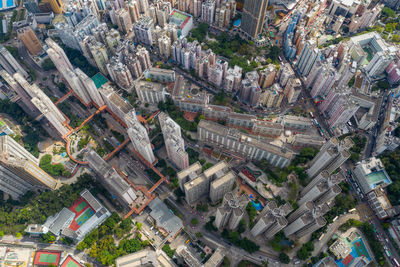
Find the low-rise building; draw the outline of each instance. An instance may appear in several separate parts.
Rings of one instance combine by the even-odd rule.
[[[183,223],[181,219],[173,214],[170,210],[164,203],[164,202],[157,197],[149,203],[148,207],[151,209],[150,215],[150,219],[165,238],[167,241],[171,242],[179,233],[183,228]]]
[[[360,187],[364,194],[368,194],[370,192],[378,188],[384,188],[391,184],[392,182],[383,165],[380,159],[373,157],[368,159],[367,159],[357,163],[353,171],[353,175],[356,180],[360,186]]]
[[[106,220],[112,214],[86,189],[80,193],[80,197],[74,202],[72,206],[68,208],[64,208],[58,213],[52,216],[48,217],[43,226],[44,230],[44,233],[50,232],[57,236],[62,235],[70,238],[76,241],[80,241],[90,232]]]
[[[150,68],[144,72],[144,75],[146,79],[150,79],[151,81],[163,83],[170,83],[175,81],[175,71],[166,69],[158,68]]]
[[[141,266],[152,267],[157,267],[161,266],[166,267],[173,267],[177,266],[170,258],[160,251],[156,251],[148,249],[144,249],[134,253],[119,257],[115,260],[116,267],[137,267]]]
[[[295,116],[289,115],[285,115],[283,118],[283,123],[284,127],[288,129],[299,130],[303,131],[311,128],[312,126],[312,122],[310,118]]]

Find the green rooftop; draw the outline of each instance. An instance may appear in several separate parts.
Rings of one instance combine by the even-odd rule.
[[[107,83],[109,81],[100,73],[98,73],[91,78],[95,84],[97,89],[98,89],[103,85]]]

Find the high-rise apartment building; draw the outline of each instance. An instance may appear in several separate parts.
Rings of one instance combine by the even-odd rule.
[[[205,0],[207,1],[203,2],[202,7],[201,19],[205,22],[209,24],[213,24],[214,23],[215,7],[215,0]]]
[[[133,86],[134,81],[130,71],[126,65],[122,63],[119,57],[115,56],[110,59],[106,66],[112,81],[114,82],[120,87],[130,93]]]
[[[139,46],[137,48],[136,54],[140,62],[142,71],[149,69],[151,66],[151,64],[150,55],[148,51],[145,47]]]
[[[262,32],[265,21],[267,8],[268,4],[268,0],[246,0],[244,4],[242,15],[241,29],[249,38],[253,39],[257,39]]]
[[[307,202],[301,206],[293,213],[288,217],[289,225],[284,228],[283,231],[286,237],[292,236],[295,238],[300,238],[313,232],[326,225],[326,221],[323,217],[329,210],[329,205],[325,204],[319,206],[315,206],[311,202]]]
[[[47,38],[45,41],[48,47],[47,51],[46,51],[48,55],[53,62],[57,69],[60,73],[69,69],[69,70],[73,70],[74,69],[63,49],[53,40],[51,38]]]
[[[43,48],[40,41],[37,37],[35,33],[30,26],[26,26],[26,27],[18,29],[17,32],[17,36],[21,41],[24,45],[31,55],[35,56],[42,52]]]
[[[262,211],[259,219],[251,230],[251,234],[255,237],[263,233],[264,233],[266,240],[271,238],[285,227],[286,227],[288,223],[285,217],[293,210],[292,206],[288,203],[285,204],[279,207],[277,205],[274,201],[269,201]]]
[[[309,177],[313,177],[319,174],[322,170],[326,170],[330,174],[334,172],[338,168],[350,157],[349,149],[354,145],[353,141],[349,138],[345,138],[344,140],[340,141],[334,137],[329,140],[323,145],[318,153],[312,160],[309,165],[309,169],[307,169],[307,173]]]
[[[215,203],[221,199],[226,193],[231,191],[234,184],[236,180],[236,175],[233,171],[229,171],[228,173],[222,174],[216,173],[214,178],[215,180],[211,182],[210,187],[210,198],[211,202]]]
[[[258,81],[261,88],[266,88],[272,85],[274,82],[277,75],[277,68],[275,65],[271,64],[264,69],[259,72],[259,77],[260,75],[259,81]]]
[[[136,83],[135,82],[135,87],[139,100],[145,103],[150,103],[157,104],[161,101],[165,101],[167,93],[167,87],[161,84],[157,83],[150,82],[144,81],[140,81]]]
[[[307,77],[316,62],[320,61],[322,56],[321,52],[319,51],[314,40],[308,40],[303,47],[296,65],[299,72],[303,77]]]
[[[0,65],[9,75],[13,75],[14,73],[18,72],[23,76],[26,78],[29,76],[28,74],[22,67],[19,63],[3,45],[0,45]]]
[[[33,105],[38,110],[42,113],[57,132],[62,136],[69,132],[68,127],[64,126],[66,119],[56,106],[44,92],[35,84],[29,84],[24,77],[22,77],[19,73],[15,73],[12,80],[10,77],[9,81],[14,84],[18,84],[29,96]]]
[[[133,107],[122,97],[119,95],[117,93],[110,85],[103,85],[99,90],[99,92],[108,108],[120,121],[124,121],[125,115],[129,113],[128,112],[132,110]]]
[[[245,194],[239,195],[235,192],[229,192],[224,195],[223,201],[220,207],[218,207],[215,215],[215,219],[214,224],[218,229],[222,229],[226,227],[227,229],[231,231],[237,228],[241,219],[243,218],[245,212],[245,208],[248,202],[248,199]]]
[[[179,184],[185,193],[186,202],[190,205],[193,205],[203,197],[209,195],[213,202],[215,202],[222,198],[226,193],[231,191],[234,183],[235,177],[234,173],[230,170],[229,166],[225,161],[221,161],[210,168],[201,173],[202,169],[201,165],[198,162],[189,166],[188,168],[184,169],[177,174]]]
[[[81,69],[77,68],[76,67],[75,72],[75,73],[79,79],[86,93],[87,93],[90,98],[91,102],[92,102],[99,107],[103,106],[104,102],[93,80],[84,73]]]
[[[97,42],[95,45],[91,46],[90,47],[90,51],[93,59],[95,63],[99,69],[103,74],[108,74],[107,70],[106,65],[108,61],[108,56],[107,49],[103,43]]]
[[[125,122],[128,128],[127,132],[133,144],[135,150],[150,164],[154,163],[155,159],[154,154],[152,149],[152,145],[148,136],[148,133],[146,129],[139,121],[136,115],[136,111],[133,109],[125,115]]]
[[[168,157],[174,165],[181,169],[186,169],[189,165],[189,158],[187,153],[185,150],[184,140],[181,134],[181,130],[180,126],[169,117],[169,116],[162,112],[158,116],[159,121],[164,138],[164,141]]]
[[[62,14],[63,10],[63,4],[61,0],[45,0],[41,2],[50,4],[51,10],[56,14]]]
[[[309,201],[313,202],[317,205],[324,203],[327,203],[335,197],[341,192],[341,188],[338,185],[340,182],[345,180],[345,177],[340,173],[329,175],[328,171],[323,171],[316,176],[305,188],[301,191],[299,201],[298,199],[298,204],[301,205]]]
[[[120,31],[126,34],[127,33],[129,33],[132,28],[132,23],[131,16],[128,9],[122,9],[122,8],[118,10],[115,13],[116,18],[118,27]]]
[[[143,44],[146,45],[151,46],[153,43],[153,38],[154,24],[153,20],[149,17],[144,16],[139,19],[139,20],[134,26],[135,37],[138,42]]]
[[[87,104],[91,102],[95,103],[99,107],[105,104],[99,93],[92,79],[86,75],[83,71],[78,68],[74,69],[63,49],[55,42],[51,38],[46,39],[46,43],[48,46],[47,53],[59,72],[63,75],[73,91]]]
[[[39,115],[39,111],[37,109],[33,104],[31,101],[31,97],[29,93],[14,79],[12,75],[8,74],[5,70],[0,70],[0,75],[10,87],[12,90],[16,92],[17,96],[10,99],[11,101],[15,102],[19,100],[23,103],[23,105],[27,107],[27,112],[29,112],[32,116],[36,116]]]
[[[18,198],[30,190],[36,188],[47,189],[49,188],[53,190],[57,187],[57,181],[50,176],[39,167],[39,160],[36,158],[12,138],[7,135],[3,136],[0,136],[0,190],[9,195],[14,199]]]
[[[136,205],[135,201],[138,197],[133,189],[128,182],[127,182],[120,176],[116,170],[94,151],[90,150],[85,156],[85,159],[88,163],[91,168],[92,168],[102,184],[118,201],[121,205],[127,209],[132,209]]]
[[[135,23],[140,19],[139,5],[138,1],[134,0],[130,0],[127,4],[127,5],[131,19],[132,22]]]

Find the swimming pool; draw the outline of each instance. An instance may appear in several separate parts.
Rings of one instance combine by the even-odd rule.
[[[238,19],[234,21],[233,24],[235,27],[239,27],[241,23],[241,19]]]
[[[380,171],[373,172],[365,176],[368,183],[373,189],[375,188],[382,183],[389,184],[391,183],[391,181],[384,170],[378,170]]]
[[[16,7],[14,0],[0,0],[0,10],[3,10],[12,8]]]

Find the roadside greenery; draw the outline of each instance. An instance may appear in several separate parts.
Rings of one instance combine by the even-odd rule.
[[[41,65],[44,70],[47,71],[53,70],[56,69],[56,68],[53,62],[50,58],[47,58],[43,60],[42,65]]]
[[[382,154],[378,157],[381,159],[386,171],[390,177],[392,181],[392,184],[391,184],[387,187],[388,197],[392,205],[399,205],[400,203],[400,148],[398,147],[397,149],[393,151],[389,151]]]
[[[302,247],[297,251],[297,257],[301,260],[306,260],[311,256],[313,251],[314,251],[314,246],[312,242],[306,242],[308,243],[304,243]]]
[[[360,160],[360,156],[364,150],[365,147],[367,143],[367,138],[364,136],[360,137],[359,135],[355,135],[351,138],[354,143],[353,147],[350,148],[351,156],[350,155],[350,160],[355,163],[356,162]]]
[[[226,239],[230,242],[236,246],[241,248],[250,253],[253,253],[259,250],[259,246],[257,244],[250,240],[245,237],[242,240],[239,235],[240,235],[239,232],[235,231],[231,231],[229,232],[225,229],[224,229],[221,235],[222,237]]]
[[[162,249],[167,255],[168,257],[172,258],[174,256],[175,252],[175,250],[171,249],[169,245],[167,244],[163,246]]]
[[[282,252],[279,254],[279,259],[281,263],[288,264],[290,263],[290,259],[288,255],[286,253]]]

